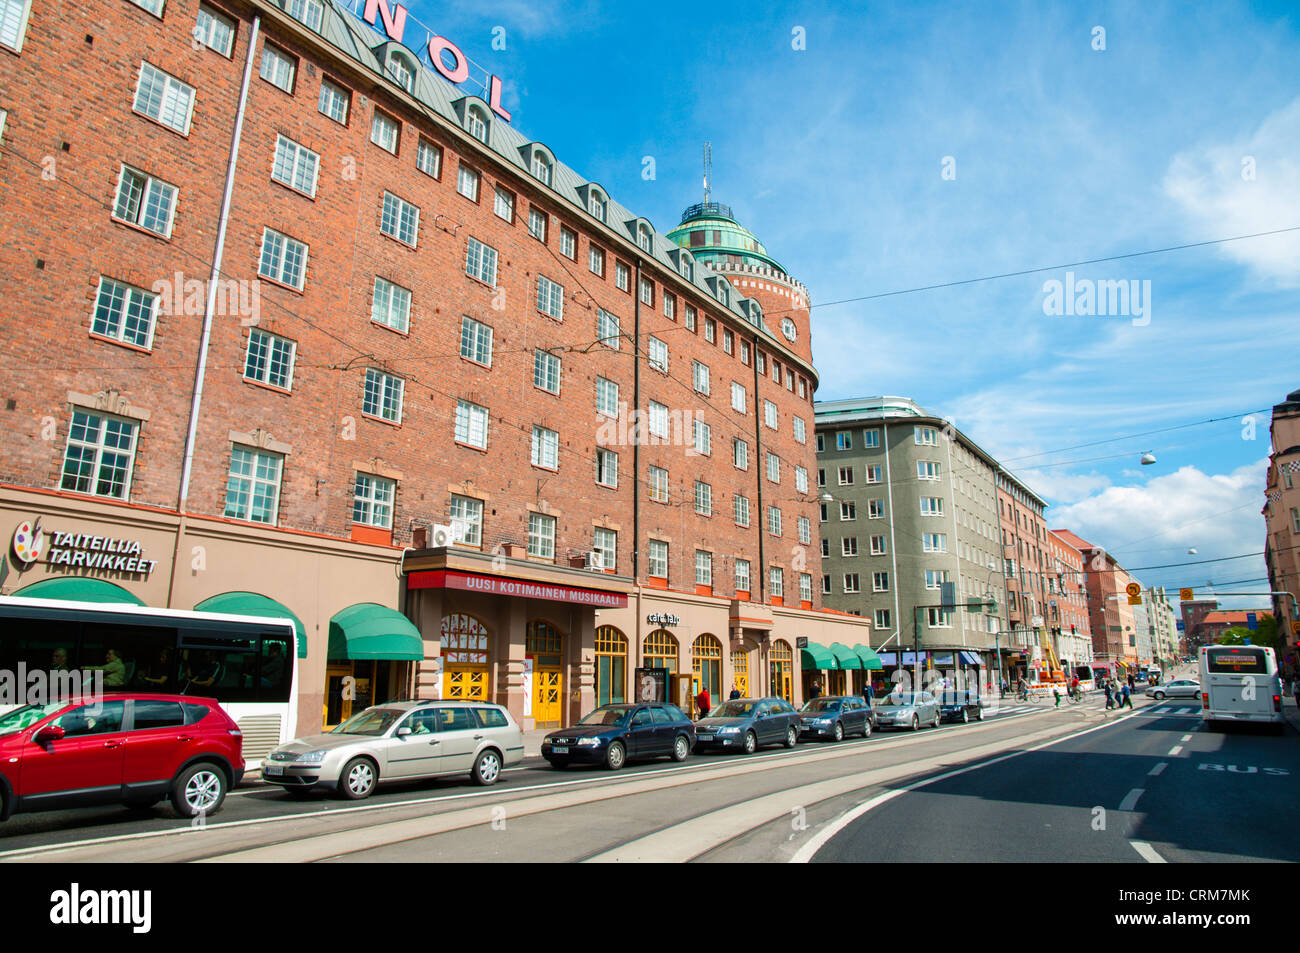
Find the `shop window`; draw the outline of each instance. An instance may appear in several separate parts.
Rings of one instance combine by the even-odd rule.
[[[625,689],[627,677],[627,663],[628,645],[626,637],[617,629],[611,626],[601,626],[596,629],[595,638],[596,673],[596,705],[625,703],[626,699]]]
[[[664,629],[658,629],[646,636],[643,647],[643,655],[646,667],[656,667],[668,669],[669,676],[677,672],[678,653],[679,649],[677,639]]]

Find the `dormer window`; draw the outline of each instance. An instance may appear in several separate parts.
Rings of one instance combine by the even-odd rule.
[[[533,153],[532,170],[532,175],[548,187],[552,184],[552,165],[546,155],[539,150]]]
[[[718,288],[718,297],[721,303],[725,306],[730,306],[730,299],[729,288],[724,281],[719,281]]]
[[[679,270],[681,275],[689,281],[693,281],[693,263],[691,257],[685,253],[679,254]]]
[[[643,224],[638,226],[637,241],[638,245],[644,251],[648,253],[652,252],[652,239],[650,229]]]
[[[603,223],[606,219],[607,201],[601,192],[595,189],[590,189],[588,196],[588,210],[593,216]]]
[[[414,88],[415,72],[414,66],[407,58],[397,51],[393,51],[389,57],[387,69],[389,77],[409,93],[413,93]]]
[[[486,143],[488,135],[488,119],[483,110],[477,106],[471,106],[468,111],[466,124],[470,134],[480,141]]]

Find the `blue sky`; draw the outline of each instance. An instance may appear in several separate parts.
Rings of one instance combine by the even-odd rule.
[[[1300,319],[1300,232],[1075,268],[1077,279],[1150,281],[1149,324],[1125,316],[1046,315],[1044,281],[1065,278],[1064,270],[843,304],[842,299],[1300,225],[1300,9],[1293,4],[883,4],[659,3],[652,6],[527,0],[451,5],[414,0],[410,12],[504,80],[515,127],[551,146],[558,157],[667,232],[701,195],[701,145],[713,142],[714,192],[813,293],[813,344],[825,400],[884,393],[909,396],[955,423],[1052,502],[1050,520],[1110,549],[1130,567],[1260,552],[1268,414],[1257,416],[1252,440],[1241,414],[1270,407],[1300,385],[1294,354]],[[1263,577],[1263,558],[1138,573],[1146,583],[1172,586]],[[1220,423],[1059,453],[1047,451],[1229,415]],[[504,27],[506,50],[492,50],[493,28]],[[655,179],[642,179],[643,157],[655,159]],[[1144,449],[1158,454],[1156,466],[1138,467]],[[955,177],[942,177],[944,157],[952,157]],[[1257,581],[1220,588],[1262,591]],[[791,48],[801,27],[806,49]],[[1106,49],[1093,49],[1101,26]]]

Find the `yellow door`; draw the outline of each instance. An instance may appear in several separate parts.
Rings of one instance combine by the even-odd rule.
[[[449,666],[444,675],[444,697],[448,699],[486,701],[488,697],[487,686],[488,677],[486,668],[475,666]]]
[[[740,692],[742,697],[749,697],[749,681],[747,672],[742,674],[738,672],[735,676],[736,687]]]
[[[562,716],[562,672],[558,669],[538,669],[534,675],[534,703],[533,710],[536,727],[560,727]]]

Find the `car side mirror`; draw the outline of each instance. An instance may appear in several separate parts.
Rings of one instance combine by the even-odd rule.
[[[63,727],[55,725],[48,725],[38,731],[33,740],[37,743],[49,743],[55,741],[64,739],[66,733]]]
[[[402,726],[397,729],[396,736],[400,738],[404,738],[412,734],[411,728],[407,726]]]

